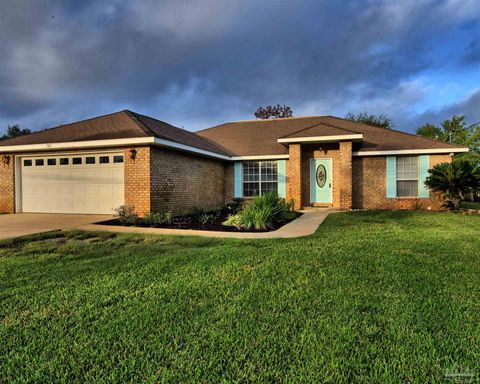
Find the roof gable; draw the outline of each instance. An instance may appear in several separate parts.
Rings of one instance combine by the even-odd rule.
[[[307,117],[244,121],[228,123],[197,132],[198,135],[205,137],[218,144],[225,150],[237,156],[272,155],[288,153],[288,147],[276,141],[279,139],[309,137],[322,136],[335,136],[361,134],[363,138],[361,142],[355,144],[355,152],[405,150],[458,149],[458,146],[395,130],[362,124],[331,116],[318,116],[314,117]]]
[[[0,146],[23,145],[83,141],[129,138],[154,136],[134,122],[126,111],[118,112],[77,122],[43,130],[23,136],[8,139],[0,141]]]

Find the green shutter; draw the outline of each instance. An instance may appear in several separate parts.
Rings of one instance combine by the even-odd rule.
[[[278,168],[278,196],[282,198],[286,198],[286,160],[278,160],[277,164]]]
[[[429,155],[422,155],[420,156],[419,157],[419,164],[418,193],[418,197],[423,198],[429,198],[429,189],[426,187],[425,182],[428,175],[429,163]]]
[[[235,162],[234,165],[234,197],[237,198],[242,198],[243,196],[243,166],[242,162]]]
[[[396,185],[396,157],[394,156],[387,156],[386,159],[386,197],[389,198],[396,198],[397,196]]]

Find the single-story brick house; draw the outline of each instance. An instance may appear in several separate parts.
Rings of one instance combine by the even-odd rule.
[[[220,207],[234,198],[248,198],[269,191],[294,201],[296,208],[307,206],[330,206],[342,209],[358,208],[375,209],[440,209],[440,199],[425,188],[424,182],[429,168],[438,163],[451,161],[452,155],[469,149],[397,131],[361,124],[330,116],[306,117],[232,122],[192,133],[147,116],[127,110],[45,130],[0,142],[0,212],[112,213],[114,208],[124,205],[133,205],[139,214],[169,210],[176,214],[188,213],[198,209],[212,209]]]

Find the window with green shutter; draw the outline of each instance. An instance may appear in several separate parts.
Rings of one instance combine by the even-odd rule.
[[[386,161],[386,190],[387,198],[407,197],[416,198],[429,198],[429,190],[424,184],[428,175],[429,163],[429,155],[423,155],[421,156],[387,156]]]

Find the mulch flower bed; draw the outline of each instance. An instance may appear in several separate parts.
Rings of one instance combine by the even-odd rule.
[[[141,220],[138,223],[128,226],[161,228],[180,229],[204,230],[211,231],[236,232],[270,232],[278,229],[294,219],[278,223],[271,227],[265,230],[260,230],[252,229],[248,230],[242,229],[232,226],[226,226],[221,224],[228,218],[232,211],[223,210],[218,211],[208,212],[202,214],[198,214],[173,217],[170,224],[161,224],[153,225],[147,224]],[[101,225],[109,225],[126,226],[118,218],[97,223]],[[208,221],[206,221],[206,216],[210,217]],[[300,213],[295,218],[301,215]]]

